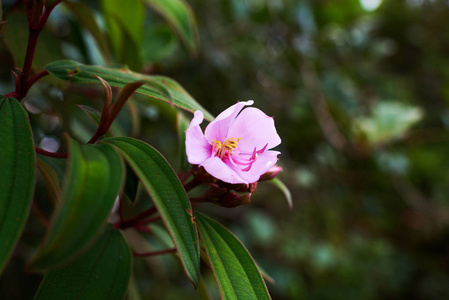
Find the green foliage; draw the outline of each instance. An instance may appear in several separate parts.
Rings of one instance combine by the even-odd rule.
[[[75,141],[71,141],[69,165],[63,190],[60,205],[55,212],[45,241],[32,261],[31,267],[39,270],[52,268],[60,265],[74,257],[94,239],[105,224],[122,185],[124,171],[122,162],[116,151],[110,145],[87,145],[82,147]]]
[[[115,299],[240,299],[266,298],[283,299],[449,299],[449,272],[446,266],[449,235],[448,183],[449,71],[449,12],[446,0],[382,0],[378,9],[366,10],[359,0],[325,1],[237,0],[225,1],[191,0],[74,1],[42,0],[34,1],[0,1],[0,247],[0,299],[70,299],[74,298]],[[255,99],[255,105],[274,118],[281,139],[279,164],[283,169],[278,178],[258,183],[251,192],[251,204],[231,209],[205,204],[203,196],[212,189],[220,197],[219,181],[197,186],[198,175],[207,176],[188,164],[185,153],[185,131],[195,110],[202,110],[208,120],[239,100]],[[28,18],[24,2],[28,2],[37,14]],[[28,20],[35,29],[28,31]]]
[[[129,248],[125,240],[120,232],[109,225],[103,232],[96,242],[91,247],[88,252],[66,265],[52,270],[46,273],[37,292],[35,299],[73,299],[74,296],[80,299],[123,299],[126,293],[132,266],[132,256]]]
[[[192,10],[188,4],[183,0],[144,0],[143,2],[148,5],[152,7],[162,15],[173,28],[183,41],[191,52],[196,52],[198,44],[198,36],[196,22],[194,14]]]
[[[170,103],[191,112],[198,110],[203,111],[207,119],[211,120],[214,118],[199,104],[175,81],[167,77],[161,76],[146,76],[142,74],[135,73],[125,68],[110,68],[84,65],[73,61],[68,61],[64,60],[51,63],[44,68],[55,77],[65,80],[70,80],[76,83],[90,83],[99,84],[99,81],[93,76],[96,75],[103,79],[110,85],[114,87],[123,87],[128,84],[141,80],[147,83],[137,90],[137,92],[158,100]]]
[[[198,236],[194,225],[191,221],[192,209],[186,193],[173,170],[161,154],[156,150],[150,146],[140,141],[129,138],[122,137],[105,139],[104,142],[111,144],[119,150],[136,174],[151,197],[161,216],[171,236],[178,251],[183,265],[187,275],[195,286],[198,284],[199,276],[199,251]]]
[[[243,245],[234,235],[221,225],[207,216],[200,214],[196,214],[196,220],[207,255],[219,287],[222,299],[271,299],[256,263]]]
[[[0,193],[0,271],[2,271],[11,253],[15,246],[25,224],[29,211],[34,189],[35,173],[35,162],[36,160],[33,145],[32,135],[26,111],[21,106],[16,99],[12,98],[5,99],[3,96],[0,100],[0,139],[2,143],[0,150]]]

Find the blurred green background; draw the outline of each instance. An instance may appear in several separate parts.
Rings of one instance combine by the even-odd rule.
[[[189,54],[161,17],[151,10],[147,12],[142,35],[141,59],[133,62],[131,68],[148,73],[167,75],[177,80],[198,102],[215,115],[239,100],[255,99],[255,106],[274,117],[281,140],[279,165],[285,170],[278,176],[291,190],[295,207],[290,211],[281,192],[267,183],[260,183],[249,205],[229,209],[203,204],[198,207],[223,223],[241,239],[257,261],[276,283],[267,283],[273,299],[449,299],[449,4],[447,0],[228,0],[188,0],[197,19],[200,45],[197,54]],[[84,92],[80,97],[64,94],[64,102],[58,87],[45,85],[32,91],[24,105],[30,111],[37,144],[53,143],[56,151],[61,143],[63,130],[77,133],[80,140],[89,133],[79,116],[81,112],[69,107],[75,103],[101,105],[102,90],[83,87],[69,92]],[[37,66],[65,57],[92,64],[104,63],[89,34],[67,7],[61,5],[53,14],[38,49]],[[134,285],[140,288],[142,299],[197,299],[197,295],[172,257],[136,260]],[[140,137],[156,147],[176,166],[176,136],[175,115],[167,105],[155,103],[141,109]],[[4,1],[4,12],[9,22],[0,52],[2,94],[13,90],[10,72],[14,65],[9,49],[17,52],[26,45],[26,28],[12,25],[14,18],[24,17],[16,1]],[[25,299],[32,297],[41,277],[23,274],[23,261],[15,257],[0,281],[0,291]],[[206,270],[203,275],[215,298],[217,294],[212,273]],[[95,1],[82,1],[100,16],[103,8]],[[123,124],[129,123],[124,111]]]

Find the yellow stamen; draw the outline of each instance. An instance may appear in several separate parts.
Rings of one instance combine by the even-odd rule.
[[[237,144],[242,139],[240,138],[227,138],[222,143],[219,141],[214,139],[212,142],[215,152],[216,150],[216,155],[222,158],[227,154],[230,155],[232,154],[233,150],[238,148]]]

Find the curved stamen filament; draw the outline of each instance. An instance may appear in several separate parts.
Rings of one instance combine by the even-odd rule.
[[[268,142],[263,148],[259,150],[255,147],[252,153],[239,153],[239,154],[232,157],[230,156],[229,158],[231,162],[235,165],[236,165],[247,166],[241,170],[246,172],[250,170],[253,164],[257,159],[259,154],[263,153],[266,149],[268,145]],[[251,155],[248,159],[244,159],[243,156],[246,155]]]

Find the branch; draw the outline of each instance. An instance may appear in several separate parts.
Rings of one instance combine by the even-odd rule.
[[[143,220],[147,218],[153,214],[157,212],[157,208],[153,205],[152,207],[145,211],[127,220],[119,221],[115,226],[118,228],[123,229],[137,225]]]
[[[169,253],[173,253],[177,251],[177,249],[175,248],[171,248],[169,249],[163,250],[150,252],[142,253],[133,252],[133,256],[138,257],[147,257],[152,256],[165,254]]]
[[[68,157],[68,153],[58,153],[50,152],[38,147],[35,147],[35,149],[36,153],[50,157],[57,158],[66,158]]]

